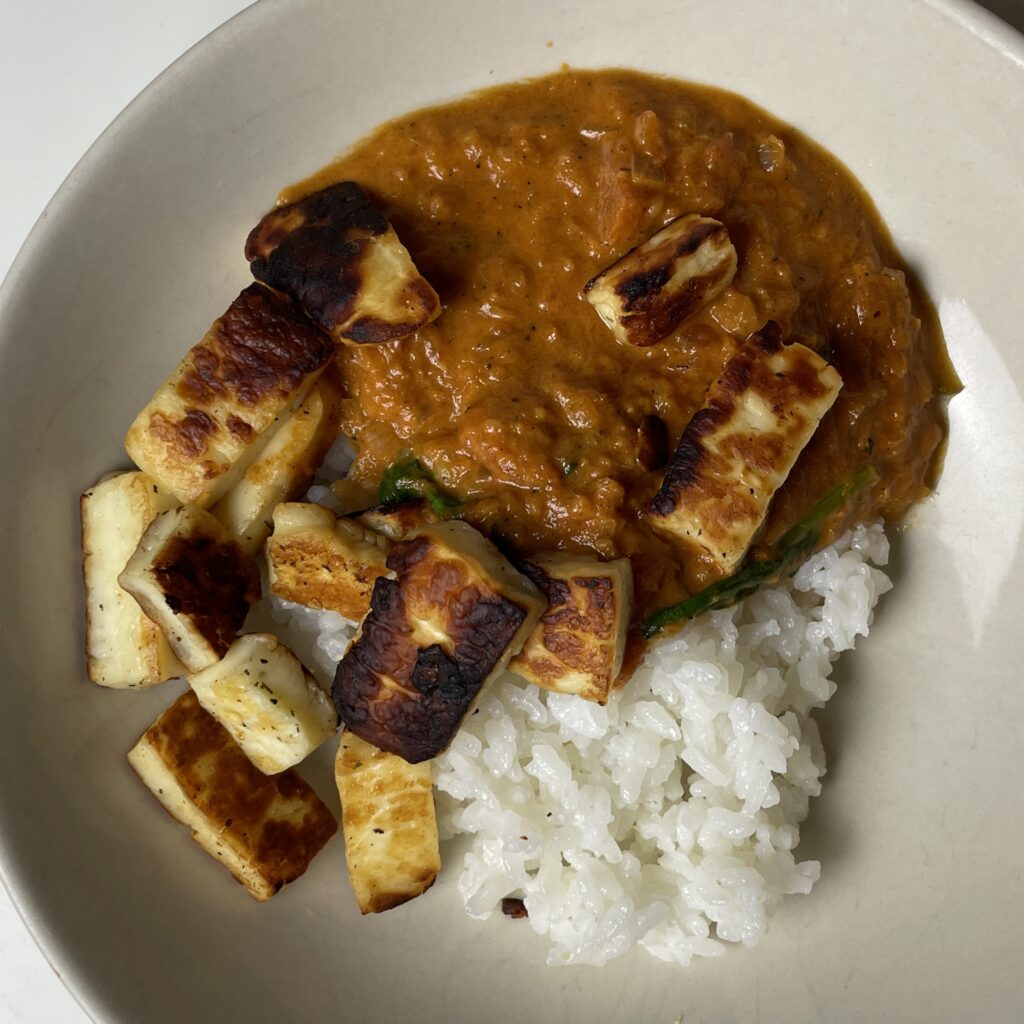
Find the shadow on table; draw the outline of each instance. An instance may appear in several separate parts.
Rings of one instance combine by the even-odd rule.
[[[1024,0],[982,0],[981,5],[1007,22],[1019,31],[1024,32]]]

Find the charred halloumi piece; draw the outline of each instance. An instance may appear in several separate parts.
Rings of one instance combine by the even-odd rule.
[[[298,408],[286,414],[270,440],[232,489],[211,511],[220,520],[248,554],[255,554],[263,545],[271,531],[273,511],[278,504],[289,501],[305,492],[336,436],[338,404],[337,388],[325,373]]]
[[[193,505],[159,514],[147,529],[118,579],[120,586],[134,597],[143,611],[163,632],[174,653],[189,672],[196,673],[220,660],[231,645],[242,626],[251,605],[260,599],[261,583],[258,567],[215,517]]]
[[[421,499],[374,506],[351,516],[353,520],[393,541],[402,539],[418,527],[441,522],[443,518],[432,509],[428,502]]]
[[[419,528],[406,539],[393,545],[386,564],[395,577],[379,577],[374,586],[370,610],[337,670],[332,692],[341,720],[361,738],[414,764],[434,757],[444,751],[485,685],[504,670],[510,658],[520,651],[544,609],[543,595],[478,532],[463,521],[453,521]]]
[[[362,914],[387,911],[420,895],[432,885],[441,868],[439,840],[433,794],[431,763],[411,764],[395,754],[386,753],[347,730],[342,733],[334,770],[342,808],[342,825],[349,877]]]
[[[509,669],[537,686],[560,693],[573,694],[604,705],[622,666],[627,630],[633,607],[633,579],[630,559],[624,558],[609,562],[567,554],[534,557],[522,565],[522,570],[547,598],[548,606],[520,652],[509,662]]]
[[[313,858],[337,831],[337,821],[309,785],[293,769],[271,777],[261,774],[218,721],[201,707],[195,694],[188,690],[147,730],[127,755],[130,765],[168,812],[192,831],[192,838],[210,855],[221,862],[256,900],[265,901],[306,871]]]
[[[220,500],[242,475],[287,413],[301,402],[337,350],[333,340],[320,330],[292,300],[255,284],[244,290],[161,386],[130,427],[124,444],[131,459],[182,502],[208,507]]]
[[[737,255],[724,225],[713,219],[696,215],[679,217],[589,281],[584,288],[584,294],[619,342],[648,347],[666,338],[690,315],[717,296],[731,283],[737,269]]]
[[[271,210],[249,234],[245,250],[254,278],[294,297],[317,323],[340,341],[349,344],[378,343],[406,336],[435,319],[442,310],[437,294],[419,272],[392,227],[357,183],[348,181],[328,187],[294,203]]]
[[[143,612],[134,598],[119,586],[118,577],[155,516],[178,505],[174,497],[159,487],[147,474],[138,471],[109,475],[83,494],[81,502],[83,566],[86,600],[86,645],[88,677],[94,683],[113,688],[141,688],[185,673],[160,630]]]
[[[257,768],[265,774],[276,774],[298,764],[336,732],[338,723],[336,711],[330,699],[293,653],[272,634],[248,634],[238,638],[219,662],[189,677],[189,682],[203,707],[218,720]]]
[[[766,331],[749,339],[727,364],[721,377],[709,389],[704,404],[684,430],[661,487],[648,507],[648,520],[663,532],[692,541],[708,552],[723,573],[729,573],[739,564],[764,520],[770,502],[839,393],[843,383],[837,371],[812,350],[799,343],[784,345],[776,332]]]
[[[376,579],[388,572],[386,562],[389,546],[387,540],[350,519],[337,517],[329,510],[319,505],[307,503],[283,503],[275,508],[273,516],[274,530],[266,545],[266,553],[271,591],[280,598],[314,608],[334,611],[353,621],[361,619],[370,606],[370,598]]]

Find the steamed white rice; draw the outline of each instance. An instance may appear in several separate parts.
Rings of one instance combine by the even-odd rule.
[[[510,894],[522,895],[534,930],[550,938],[549,964],[603,964],[639,944],[657,958],[686,965],[693,956],[718,956],[728,943],[756,944],[765,934],[768,918],[784,894],[809,893],[820,872],[819,862],[794,859],[800,827],[826,768],[817,729],[808,712],[826,703],[836,686],[828,679],[835,659],[869,628],[873,606],[891,582],[875,565],[885,565],[889,548],[881,526],[859,527],[808,561],[791,581],[754,595],[735,608],[700,616],[676,635],[651,646],[641,667],[605,709],[570,696],[542,692],[508,674],[490,689],[435,769],[440,821],[447,833],[474,836],[458,881],[468,914],[486,917]]]
[[[458,888],[470,916],[489,917],[510,894],[524,899],[530,926],[550,940],[549,964],[603,964],[639,945],[659,959],[686,965],[694,956],[719,956],[730,942],[753,947],[765,934],[769,917],[785,894],[809,893],[820,872],[820,863],[793,856],[811,797],[819,794],[826,761],[810,711],[825,704],[836,687],[828,678],[838,655],[867,633],[875,603],[892,585],[878,567],[887,563],[888,544],[880,524],[857,528],[809,560],[790,581],[752,596],[733,609],[701,615],[677,634],[650,646],[642,665],[607,707],[540,690],[507,673],[491,686],[434,770],[441,838],[468,833],[473,842],[461,865],[443,856],[446,871],[459,871]],[[273,614],[303,635],[307,662],[326,683],[356,628],[340,617],[275,600]]]

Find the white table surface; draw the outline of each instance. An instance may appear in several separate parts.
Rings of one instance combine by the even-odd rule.
[[[115,0],[0,0],[0,95],[6,98],[0,109],[0,193],[4,197],[5,215],[0,220],[0,280],[6,274],[23,240],[73,165],[118,112],[152,79],[186,49],[249,4],[249,0],[177,0],[172,4]],[[29,936],[4,891],[0,887],[0,1024],[84,1024],[88,1019],[62,985]],[[987,0],[985,5],[1024,31],[1024,0]]]

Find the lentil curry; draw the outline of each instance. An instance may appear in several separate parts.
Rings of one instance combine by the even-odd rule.
[[[339,357],[345,390],[341,428],[358,448],[351,478],[373,491],[392,462],[413,453],[460,504],[462,517],[523,555],[562,550],[631,558],[636,576],[636,617],[709,585],[718,574],[707,556],[657,532],[641,515],[662,482],[667,462],[684,428],[742,340],[772,321],[834,364],[844,381],[840,395],[773,501],[762,539],[776,539],[819,498],[869,462],[879,477],[830,519],[826,542],[850,522],[881,516],[894,521],[929,490],[945,432],[941,396],[955,385],[936,319],[901,262],[871,203],[847,170],[821,148],[740,97],[722,91],[629,71],[564,72],[493,89],[386,124],[329,167],[286,192],[285,203],[347,178],[362,183],[392,224],[444,304],[441,318],[406,339],[362,347],[342,346]],[[661,343],[642,348],[619,343],[580,293],[588,280],[674,218],[687,214],[710,215],[726,225],[740,263],[732,285]]]

